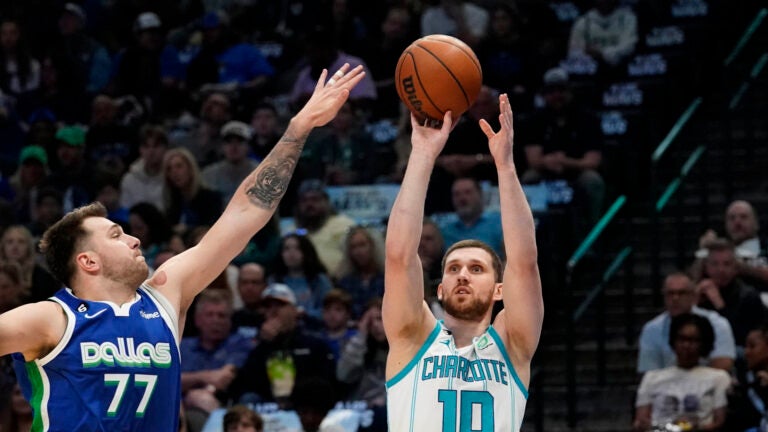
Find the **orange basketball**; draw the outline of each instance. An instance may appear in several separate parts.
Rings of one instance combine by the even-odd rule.
[[[415,41],[405,49],[398,61],[395,73],[396,86],[399,97],[421,122],[426,119],[442,121],[445,112],[450,110],[454,120],[458,119],[476,100],[482,84],[482,72],[480,64],[472,49],[462,41],[454,37],[443,35],[428,35]]]

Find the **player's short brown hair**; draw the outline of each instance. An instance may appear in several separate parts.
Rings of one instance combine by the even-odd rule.
[[[486,243],[482,241],[473,239],[459,241],[450,246],[444,255],[442,260],[441,267],[443,274],[445,270],[446,260],[450,253],[456,250],[466,248],[479,248],[489,253],[492,259],[492,265],[496,282],[501,282],[503,273],[501,260],[497,253]]]
[[[46,230],[39,243],[39,248],[44,255],[48,268],[54,277],[67,286],[71,286],[71,280],[75,272],[75,264],[72,258],[76,250],[80,247],[81,243],[89,234],[82,225],[84,220],[91,217],[107,217],[107,210],[100,202],[95,202],[71,211]]]

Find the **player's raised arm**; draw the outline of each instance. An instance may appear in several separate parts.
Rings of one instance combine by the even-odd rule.
[[[451,117],[449,111],[444,117],[442,129],[435,129],[418,123],[415,117],[411,116],[412,130],[412,148],[400,190],[393,206],[387,227],[386,244],[385,283],[382,311],[383,324],[391,347],[403,341],[409,346],[415,343],[420,346],[434,326],[435,320],[424,301],[424,282],[422,266],[418,256],[418,246],[421,236],[425,202],[428,182],[437,157],[446,143],[451,126]]]
[[[67,321],[61,306],[51,301],[42,301],[42,302],[26,304],[11,310],[0,315],[0,356],[20,352],[27,361],[43,357],[58,344],[65,332],[67,325]]]
[[[365,76],[360,66],[350,70],[346,64],[326,81],[327,71],[323,71],[312,95],[305,105],[291,120],[283,136],[270,153],[241,184],[221,216],[202,239],[198,245],[171,259],[160,267],[149,283],[160,290],[183,313],[197,294],[211,282],[243,249],[251,237],[268,222],[274,213],[287,188],[308,135],[316,127],[323,126],[333,119],[348,97],[351,89]]]
[[[494,158],[498,173],[501,214],[505,249],[507,258],[503,278],[503,295],[504,311],[499,314],[494,325],[504,336],[509,344],[508,349],[517,368],[527,372],[528,366],[539,342],[544,312],[539,272],[537,262],[537,249],[534,222],[531,211],[519,181],[513,159],[513,117],[507,94],[499,96],[501,129],[496,133],[485,120],[480,120],[480,126],[488,138],[490,150]]]

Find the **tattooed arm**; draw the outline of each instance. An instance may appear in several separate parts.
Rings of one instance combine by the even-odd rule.
[[[349,65],[345,65],[326,82],[326,71],[321,74],[313,94],[302,109],[291,120],[285,133],[271,152],[241,184],[221,216],[196,246],[169,260],[156,271],[149,283],[167,297],[182,320],[194,297],[222,272],[234,257],[240,253],[252,236],[262,228],[273,215],[291,179],[305,142],[312,129],[326,124],[333,119],[348,97],[350,90],[365,76],[360,66],[349,71]]]

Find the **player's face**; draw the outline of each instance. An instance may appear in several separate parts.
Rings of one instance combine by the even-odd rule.
[[[768,365],[768,343],[761,330],[753,330],[748,333],[744,349],[744,354],[747,365],[750,370],[763,369]]]
[[[83,226],[90,234],[86,242],[86,250],[91,250],[97,254],[101,262],[101,272],[105,278],[125,284],[125,285],[138,287],[148,276],[148,267],[141,253],[140,242],[137,238],[126,234],[120,226],[105,218],[97,217],[91,217],[83,221]]]
[[[469,321],[477,321],[482,319],[491,308],[495,300],[500,299],[501,295],[500,284],[496,284],[491,255],[481,248],[462,248],[452,251],[446,260],[442,281],[438,289],[438,296],[442,301],[445,312],[456,318]]]

